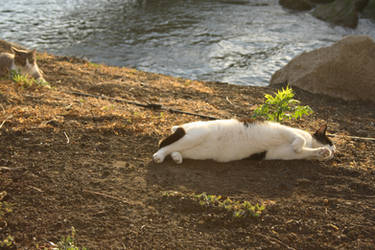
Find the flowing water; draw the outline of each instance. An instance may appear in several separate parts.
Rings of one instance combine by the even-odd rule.
[[[302,52],[329,45],[349,34],[365,34],[375,38],[375,23],[361,18],[358,29],[353,30],[331,25],[316,19],[306,12],[292,12],[280,7],[277,0],[0,0],[0,39],[16,42],[28,47],[59,55],[69,55],[86,58],[94,62],[112,65],[132,67],[142,70],[195,79],[228,82],[233,84],[267,86],[272,74],[287,63],[291,59]]]

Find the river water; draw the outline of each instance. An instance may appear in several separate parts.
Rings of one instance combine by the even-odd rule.
[[[86,58],[94,62],[112,65],[132,67],[142,70],[193,79],[227,82],[235,84],[263,86],[268,84],[272,74],[287,63],[291,59],[302,52],[329,45],[349,34],[365,34],[375,38],[375,23],[361,18],[358,29],[353,30],[331,25],[316,19],[306,12],[300,13],[292,12],[280,7],[277,0],[0,0],[0,39],[16,42],[31,48],[59,55],[69,55]]]

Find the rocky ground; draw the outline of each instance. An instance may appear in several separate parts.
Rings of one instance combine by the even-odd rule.
[[[264,94],[274,92],[272,88],[244,87],[219,83],[201,82],[142,72],[133,69],[104,66],[78,59],[39,54],[39,64],[52,88],[23,86],[8,79],[0,79],[0,192],[5,191],[0,199],[11,204],[13,211],[0,218],[0,240],[12,235],[16,241],[12,248],[31,249],[48,247],[70,233],[72,225],[76,230],[76,244],[91,249],[148,249],[152,248],[191,249],[225,248],[284,249],[373,249],[375,245],[375,141],[357,137],[375,137],[375,105],[370,103],[348,102],[298,91],[296,98],[311,106],[315,112],[313,116],[288,124],[311,131],[327,120],[330,132],[339,152],[328,162],[308,161],[256,161],[246,160],[228,163],[187,160],[179,167],[171,159],[160,165],[153,164],[150,157],[157,149],[158,141],[169,133],[169,128],[174,125],[204,118],[168,111],[172,109],[221,118],[246,117],[263,101]],[[202,206],[190,196],[204,192],[228,197],[234,201],[260,203],[266,207],[260,217],[233,218],[231,214],[219,208]],[[78,91],[92,96],[77,95]]]

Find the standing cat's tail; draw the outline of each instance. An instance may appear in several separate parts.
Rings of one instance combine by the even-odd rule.
[[[186,134],[185,130],[181,127],[179,127],[175,129],[173,134],[162,140],[160,144],[159,145],[159,149],[169,145],[177,141],[182,138]]]

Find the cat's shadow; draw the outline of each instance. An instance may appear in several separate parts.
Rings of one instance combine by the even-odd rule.
[[[324,167],[321,162],[315,161],[300,160],[286,161],[277,160],[271,161],[260,161],[244,160],[227,163],[219,163],[212,161],[185,160],[183,164],[178,165],[168,158],[163,164],[157,164],[150,162],[148,168],[147,181],[149,185],[158,185],[164,190],[185,191],[199,193],[206,192],[211,194],[230,195],[250,195],[264,199],[266,198],[287,197],[291,195],[297,187],[302,188],[314,185],[314,180],[319,179],[319,171]]]

